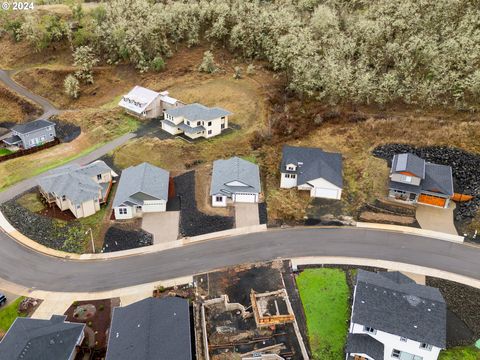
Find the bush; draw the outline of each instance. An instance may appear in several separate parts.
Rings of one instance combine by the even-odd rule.
[[[162,57],[156,56],[152,61],[150,66],[153,71],[159,72],[165,69],[165,63]]]
[[[199,67],[199,71],[202,72],[209,73],[213,73],[217,70],[217,66],[214,60],[213,52],[209,51],[205,51],[204,54],[202,62]]]
[[[237,65],[234,69],[234,71],[233,78],[236,79],[241,79],[242,77],[242,69],[238,66]]]
[[[73,99],[77,99],[79,95],[79,89],[80,91],[79,82],[78,80],[75,76],[70,74],[65,78],[64,83],[64,89],[66,94]]]

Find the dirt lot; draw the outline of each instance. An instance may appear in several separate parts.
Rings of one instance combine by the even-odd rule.
[[[25,121],[41,114],[41,109],[35,104],[13,92],[6,88],[2,85],[0,85],[0,122],[6,121],[9,122],[20,122]]]

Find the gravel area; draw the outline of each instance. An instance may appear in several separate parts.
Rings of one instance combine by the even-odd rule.
[[[416,148],[410,145],[404,144],[388,144],[377,147],[373,150],[373,154],[378,157],[387,160],[390,166],[393,155],[399,153],[410,152],[415,154],[430,162],[439,164],[448,165],[452,167],[454,182],[454,188],[455,192],[474,196],[473,200],[462,203],[457,203],[457,207],[455,211],[455,221],[457,226],[469,223],[476,214],[480,206],[480,155],[473,154],[456,148],[448,147],[422,147]]]
[[[78,137],[81,133],[81,129],[79,126],[66,122],[58,120],[51,120],[56,124],[55,128],[57,136],[62,143],[67,143],[72,141]]]
[[[144,137],[157,138],[161,140],[169,139],[173,139],[174,136],[161,129],[160,119],[153,119],[147,122],[142,122],[138,129],[135,132],[137,138]]]
[[[231,229],[234,227],[234,217],[214,216],[205,214],[199,211],[197,208],[195,197],[195,171],[190,171],[174,178],[175,187],[177,196],[180,198],[180,221],[179,232],[181,236],[195,236],[213,232]]]
[[[83,233],[78,226],[77,221],[65,222],[61,221],[34,213],[16,203],[16,198],[0,205],[0,209],[9,222],[20,232],[31,239],[41,244],[53,249],[71,252],[82,252],[84,247],[85,237]]]
[[[103,253],[130,249],[148,246],[153,244],[153,235],[141,229],[128,229],[120,225],[114,225],[109,228],[105,234],[104,243],[102,250]]]
[[[468,345],[480,337],[480,289],[478,289],[457,283],[437,278],[427,277],[426,284],[433,287],[439,288],[446,301],[448,309],[451,313],[447,318],[447,347],[463,345]],[[469,329],[465,329],[464,325]]]

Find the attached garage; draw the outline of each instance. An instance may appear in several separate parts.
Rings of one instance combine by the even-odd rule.
[[[314,188],[312,189],[313,195],[313,197],[323,198],[330,199],[339,199],[341,194],[341,190],[334,189],[320,188]]]
[[[235,193],[234,196],[233,200],[234,202],[249,203],[253,203],[257,202],[258,196],[258,194],[254,193]]]
[[[420,194],[420,195],[418,199],[418,203],[421,203],[435,206],[445,208],[447,199],[440,197],[435,196],[426,194]]]

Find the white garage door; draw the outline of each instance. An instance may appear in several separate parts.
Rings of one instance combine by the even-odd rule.
[[[256,198],[255,194],[251,193],[236,193],[235,196],[235,202],[252,203],[254,203]]]
[[[338,195],[338,190],[333,189],[315,188],[315,197],[331,199],[337,199]]]

